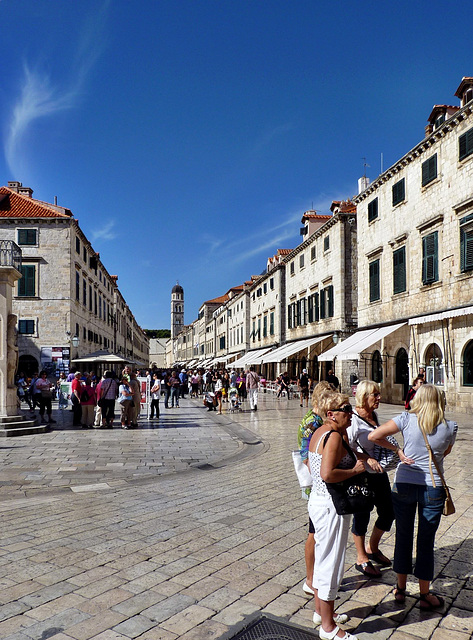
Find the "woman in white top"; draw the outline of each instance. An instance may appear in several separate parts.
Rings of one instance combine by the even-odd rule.
[[[418,526],[416,544],[416,560],[414,575],[418,578],[420,595],[420,608],[425,611],[443,607],[443,599],[430,591],[430,583],[434,576],[434,547],[435,535],[439,525],[446,495],[441,480],[434,463],[430,463],[430,456],[425,441],[426,437],[439,467],[443,474],[443,458],[450,453],[454,443],[458,426],[455,422],[445,420],[445,404],[443,393],[435,386],[426,383],[419,388],[411,402],[411,410],[400,415],[389,421],[369,434],[369,440],[383,446],[390,446],[385,437],[401,432],[404,440],[403,450],[399,450],[400,463],[397,468],[392,493],[396,524],[396,532],[393,568],[397,575],[397,584],[394,594],[396,601],[403,603],[406,597],[407,574],[412,573],[412,562],[415,516],[418,511]]]
[[[343,443],[347,444],[347,428],[351,422],[352,410],[348,396],[334,392],[325,394],[319,401],[318,412],[325,420],[310,440],[309,451],[309,464],[313,482],[308,507],[310,517],[314,525],[315,551],[315,561],[313,581],[315,604],[314,624],[321,624],[318,635],[325,640],[356,640],[356,637],[339,629],[337,624],[346,622],[349,617],[345,614],[334,615],[334,601],[343,576],[346,547],[351,517],[350,515],[338,515],[326,486],[325,482],[340,482],[366,470],[362,459],[355,462],[353,454],[349,455]]]

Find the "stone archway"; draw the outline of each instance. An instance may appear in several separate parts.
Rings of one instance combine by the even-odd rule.
[[[39,373],[39,364],[37,360],[33,356],[29,355],[23,355],[19,357],[18,368],[18,372],[23,372],[27,377],[31,377],[34,372]]]

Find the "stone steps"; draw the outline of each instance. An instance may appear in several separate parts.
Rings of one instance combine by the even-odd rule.
[[[28,419],[27,417],[19,415],[20,416],[0,416],[0,437],[7,437],[27,435],[33,435],[50,431],[49,424],[36,424],[36,419]]]

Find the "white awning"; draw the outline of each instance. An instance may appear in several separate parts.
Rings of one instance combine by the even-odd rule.
[[[317,337],[313,337],[286,344],[264,355],[261,361],[263,363],[272,363],[281,362],[290,356],[311,346],[323,340],[326,336],[319,336]]]
[[[248,352],[236,361],[232,363],[232,367],[242,368],[248,365],[253,364],[260,364],[263,355],[270,351],[270,347],[266,347],[268,348],[259,349]]]
[[[473,306],[468,306],[470,307],[465,307],[428,315],[415,318],[409,319],[408,324],[411,325],[423,324],[431,322],[437,322],[445,319],[467,315],[473,315]]]
[[[377,342],[406,324],[405,322],[394,325],[358,331],[345,340],[339,343],[318,357],[318,361],[332,361],[335,357],[341,360],[358,360],[362,352]]]

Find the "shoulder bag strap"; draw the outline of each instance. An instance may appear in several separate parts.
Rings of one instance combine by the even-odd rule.
[[[352,458],[356,463],[357,459],[356,456],[350,447],[345,441],[341,433],[334,431],[336,430],[331,430],[331,431],[327,433],[324,442],[324,447],[331,433],[335,433],[333,432],[339,433],[340,436],[342,441],[342,445],[346,450]]]
[[[433,461],[437,471],[441,479],[443,487],[447,489],[446,482],[437,462],[427,438],[427,436],[423,427],[418,421],[418,425],[422,432],[425,442],[427,448],[429,453],[429,465],[432,482],[435,489],[436,485],[433,474],[431,462]]]

